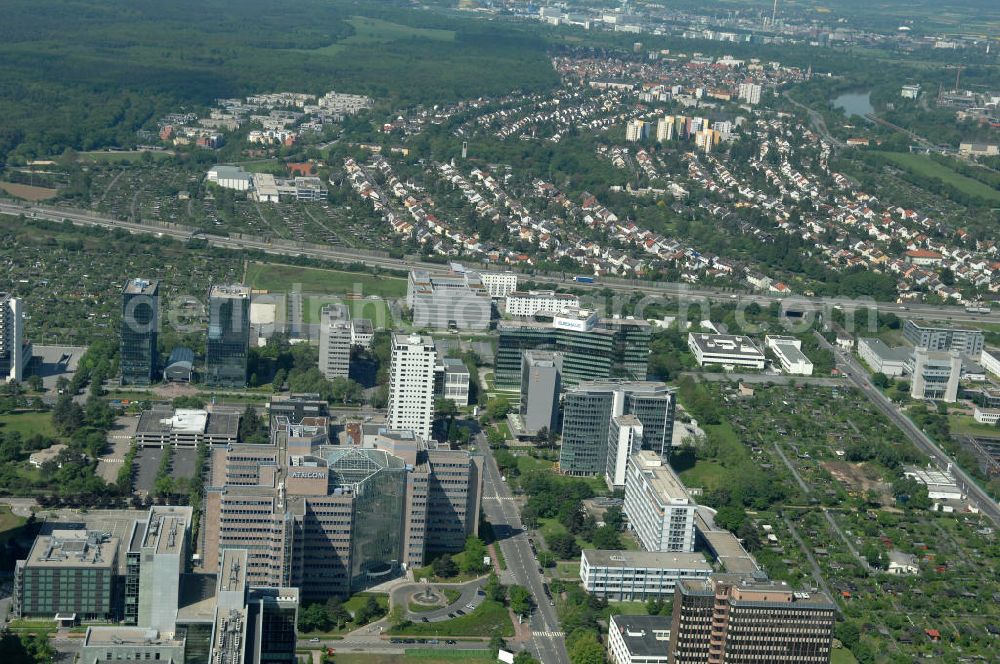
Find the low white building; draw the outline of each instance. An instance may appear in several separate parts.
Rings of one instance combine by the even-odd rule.
[[[1000,410],[990,409],[984,409],[976,405],[973,416],[975,421],[982,424],[994,425],[995,426],[1000,419]]]
[[[252,174],[237,166],[222,165],[218,165],[211,168],[207,174],[207,180],[216,184],[221,187],[241,191],[246,191],[251,188]]]
[[[775,355],[785,373],[795,375],[813,375],[813,364],[801,351],[801,341],[793,337],[773,335],[766,335],[765,344]]]
[[[581,554],[580,577],[587,592],[613,601],[643,601],[655,598],[672,598],[678,579],[708,578],[714,570],[701,553],[677,553],[586,549]]]
[[[569,309],[578,309],[580,305],[579,297],[575,295],[548,291],[531,290],[533,291],[514,291],[508,294],[505,299],[505,312],[511,316],[518,317],[531,317],[541,312],[559,312]]]
[[[896,377],[904,375],[907,370],[907,365],[911,356],[911,350],[905,347],[890,347],[878,338],[858,338],[858,352],[861,358],[873,371],[881,373],[889,377]]]
[[[995,376],[1000,377],[1000,351],[984,348],[981,353],[979,362],[987,372]]]
[[[919,573],[916,556],[912,554],[908,554],[897,550],[890,550],[888,553],[889,564],[887,570],[890,574],[901,575],[910,575]]]
[[[607,646],[609,657],[613,664],[667,664],[669,660],[668,653],[671,624],[671,616],[623,615],[615,615],[610,618]]]
[[[932,500],[963,500],[965,496],[950,473],[943,472],[936,469],[922,468],[914,466],[904,468],[904,475],[926,486],[928,490],[928,497]]]
[[[478,272],[483,285],[489,292],[490,296],[495,299],[507,297],[511,293],[517,290],[518,276],[516,272]]]
[[[700,366],[714,364],[728,366],[761,369],[765,368],[765,356],[763,352],[749,337],[737,335],[711,334],[690,332],[688,339],[688,345]]]

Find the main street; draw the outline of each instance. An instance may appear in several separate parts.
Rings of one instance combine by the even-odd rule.
[[[530,626],[532,630],[532,645],[537,659],[543,664],[570,664],[556,609],[550,603],[545,591],[544,582],[520,518],[520,512],[508,485],[503,481],[492,452],[483,434],[477,434],[476,442],[484,456],[483,511],[492,526],[509,572],[517,584],[526,587],[531,593],[537,605],[530,618]]]
[[[887,417],[903,431],[916,447],[929,456],[933,463],[939,470],[951,473],[959,487],[980,510],[984,514],[996,524],[1000,526],[1000,506],[932,440],[892,403],[871,381],[867,372],[853,356],[850,352],[835,348],[817,333],[816,336],[821,344],[835,353],[838,368],[865,393],[871,402]]]
[[[197,229],[174,224],[155,225],[134,223],[103,216],[81,209],[1,201],[0,213],[59,222],[68,221],[78,225],[125,229],[132,233],[146,233],[185,241],[195,238],[206,240],[210,245],[237,250],[246,249],[282,256],[297,256],[346,263],[359,263],[371,267],[404,271],[416,267],[439,273],[448,271],[448,266],[406,258],[393,258],[378,252],[335,247],[313,243],[299,243],[242,235],[231,237],[204,233]],[[735,292],[693,287],[687,283],[659,282],[602,278],[591,284],[581,283],[564,274],[526,275],[527,277],[598,294],[606,289],[630,297],[637,293],[655,298],[660,297],[695,303],[726,302],[756,303],[762,307],[778,301],[797,310],[821,311],[835,307],[848,311],[864,308],[876,308],[880,311],[923,320],[971,321],[1000,323],[1000,310],[986,314],[969,314],[963,307],[912,303],[902,304],[841,297],[823,298],[800,296],[781,296],[765,293]]]

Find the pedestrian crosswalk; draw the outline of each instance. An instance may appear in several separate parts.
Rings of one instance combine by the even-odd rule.
[[[490,496],[488,495],[482,499],[493,501],[513,501],[516,500],[512,497]]]
[[[535,636],[540,636],[550,638],[559,638],[564,637],[564,632],[560,631],[534,631],[533,634]]]

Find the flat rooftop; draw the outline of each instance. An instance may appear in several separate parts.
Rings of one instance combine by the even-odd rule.
[[[786,360],[791,363],[812,363],[800,349],[790,342],[776,341],[773,346],[774,350],[785,357]]]
[[[699,333],[691,332],[688,339],[704,354],[720,354],[735,355],[750,358],[763,358],[763,353],[749,337],[740,335],[734,335]]]
[[[249,299],[251,291],[249,287],[241,284],[234,284],[224,285],[216,284],[211,287],[209,295],[213,298]]]
[[[625,615],[611,615],[612,629],[618,630],[632,658],[657,657],[666,657],[669,645],[669,634],[671,627],[671,616]]]
[[[137,278],[128,280],[123,289],[123,294],[142,295],[155,295],[158,290],[158,280],[154,279],[148,279]]]
[[[881,340],[876,338],[861,338],[859,341],[859,346],[863,344],[869,348],[869,350],[883,361],[904,363],[908,361],[912,354],[912,349],[904,346],[894,347],[890,347]]]
[[[100,568],[113,570],[120,538],[108,536],[105,532],[89,530],[55,530],[49,535],[41,535],[37,537],[27,559],[27,567],[62,568]]]
[[[585,549],[581,554],[591,566],[618,568],[675,569],[710,572],[714,569],[701,553],[655,552],[643,551],[606,550]]]
[[[182,647],[185,642],[183,638],[177,637],[171,633],[162,633],[154,629],[139,627],[115,626],[92,626],[87,628],[84,646],[92,646],[113,645],[117,646],[128,645],[162,645]]]
[[[154,506],[151,510],[150,517],[144,529],[143,548],[154,548],[157,554],[181,554],[183,550],[184,537],[191,515],[191,508],[178,508]]]
[[[682,501],[688,503],[692,502],[687,489],[670,466],[662,462],[661,458],[654,451],[644,450],[633,456],[637,468],[642,472],[651,488],[660,496],[664,497],[669,501],[673,503]]]

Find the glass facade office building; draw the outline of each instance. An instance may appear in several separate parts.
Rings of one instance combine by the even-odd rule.
[[[157,350],[159,283],[155,280],[132,279],[124,287],[122,293],[122,312],[120,336],[120,362],[121,376],[120,381],[122,385],[149,385],[152,381],[157,362],[156,354]]]
[[[204,381],[206,385],[214,387],[244,388],[247,384],[247,365],[250,330],[250,288],[241,285],[225,286],[212,286],[209,296],[209,322],[206,346],[206,367]]]

